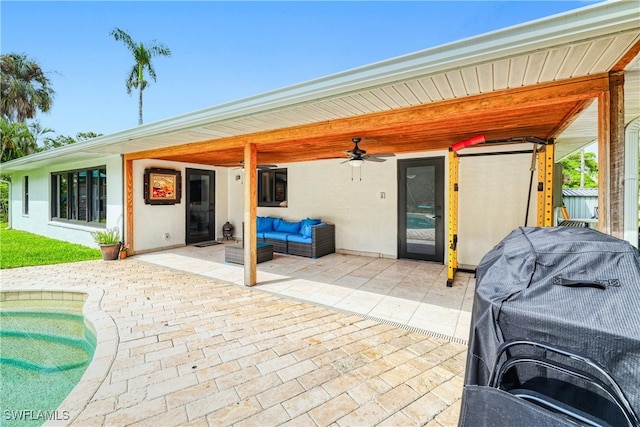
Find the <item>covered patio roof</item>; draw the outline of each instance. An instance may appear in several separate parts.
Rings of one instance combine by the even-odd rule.
[[[22,158],[2,165],[6,172],[54,163],[61,155],[70,160],[101,154],[125,154],[128,160],[152,158],[219,166],[238,166],[247,143],[256,144],[259,163],[280,163],[344,157],[353,137],[363,137],[362,147],[370,154],[414,152],[445,149],[455,142],[480,133],[490,140],[527,136],[556,140],[556,159],[596,140],[598,136],[598,112],[594,100],[610,89],[610,75],[625,72],[625,123],[640,115],[640,15],[635,2],[602,3],[366,66],[104,136],[88,141]]]

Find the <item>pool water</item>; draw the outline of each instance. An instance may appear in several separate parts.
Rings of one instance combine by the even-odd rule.
[[[412,214],[408,213],[406,219],[406,227],[410,229],[429,229],[435,227],[435,223],[433,218],[420,214]]]
[[[0,425],[5,426],[39,426],[50,419],[64,419],[72,414],[58,414],[55,410],[79,381],[92,359],[96,343],[95,335],[87,328],[82,313],[82,301],[32,300],[7,301],[0,301],[0,375],[2,382],[0,389]]]

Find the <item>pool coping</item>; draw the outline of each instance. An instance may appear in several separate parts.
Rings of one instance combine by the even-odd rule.
[[[100,308],[104,293],[103,289],[61,289],[57,287],[55,289],[23,290],[17,290],[3,289],[0,293],[0,300],[4,301],[15,300],[84,300],[82,311],[86,325],[94,334],[96,338],[96,346],[92,360],[82,376],[76,385],[57,408],[50,415],[50,419],[42,425],[47,426],[63,426],[72,423],[86,407],[108,375],[116,356],[119,340],[119,336],[114,319]]]

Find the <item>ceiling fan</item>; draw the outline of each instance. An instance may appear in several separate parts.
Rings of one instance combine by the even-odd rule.
[[[352,167],[361,167],[365,160],[375,162],[383,162],[387,160],[383,157],[392,157],[395,155],[391,153],[378,154],[374,155],[367,155],[365,150],[361,149],[358,145],[362,138],[352,138],[352,142],[354,143],[354,148],[346,152],[350,158],[342,162],[343,163],[349,162]]]

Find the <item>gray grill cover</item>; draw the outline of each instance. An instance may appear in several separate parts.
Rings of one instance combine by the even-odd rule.
[[[506,340],[524,339],[551,344],[583,355],[603,365],[621,387],[636,414],[640,414],[640,259],[638,251],[629,243],[587,228],[559,227],[529,228],[515,230],[483,257],[478,267],[469,344],[465,385],[486,385],[498,346]],[[605,290],[592,287],[570,287],[553,284],[560,279],[598,281],[606,286]]]

